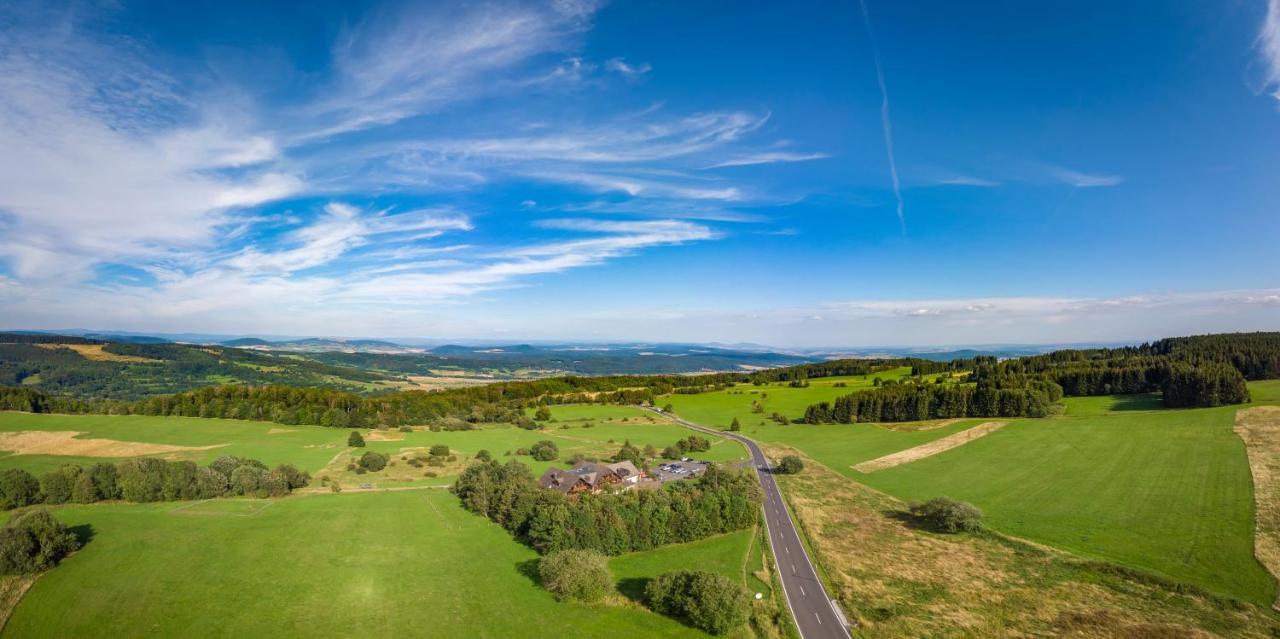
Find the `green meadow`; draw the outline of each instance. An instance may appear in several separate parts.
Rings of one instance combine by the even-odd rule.
[[[927,442],[987,420],[967,420],[923,431],[915,424],[779,425],[749,411],[757,388],[741,385],[725,392],[664,397],[682,417],[721,428],[737,416],[746,434],[763,442],[791,446],[849,478],[909,501],[944,495],[974,503],[985,512],[985,523],[993,529],[1092,557],[1146,570],[1261,605],[1274,600],[1276,582],[1253,557],[1253,485],[1244,446],[1232,430],[1236,407],[1164,411],[1158,395],[1068,398],[1061,417],[1013,420],[1004,428],[949,451],[870,474],[853,470],[855,464]],[[766,415],[776,410],[794,418],[806,405],[856,390],[852,384],[835,394],[815,382],[809,389],[767,388]],[[1254,403],[1280,403],[1280,381],[1250,383]]]
[[[60,508],[56,514],[63,522],[92,537],[83,549],[40,578],[18,606],[3,633],[16,637],[264,636],[322,637],[345,636],[506,637],[577,636],[586,628],[607,636],[699,637],[707,635],[625,601],[589,605],[557,602],[535,582],[535,553],[486,519],[464,511],[445,489],[288,497],[269,501],[221,500],[191,504],[105,504]],[[623,587],[634,588],[663,571],[681,566],[709,568],[737,579],[754,535],[748,531],[614,559],[611,565]]]
[[[205,450],[184,451],[167,455],[206,464],[222,454],[256,458],[272,466],[287,462],[314,473],[325,467],[335,456],[346,450],[347,430],[235,420],[168,417],[93,415],[61,415],[0,412],[0,432],[31,431],[71,431],[83,433],[78,437],[196,447],[215,446]],[[627,440],[640,447],[651,445],[660,450],[691,434],[688,430],[631,407],[602,406],[561,406],[553,414],[565,414],[565,419],[540,424],[543,430],[529,431],[505,424],[490,424],[476,430],[432,432],[425,430],[403,433],[396,431],[377,432],[373,437],[366,430],[367,449],[395,455],[403,450],[443,444],[466,458],[486,449],[498,460],[508,459],[507,453],[532,467],[538,473],[553,465],[565,465],[574,454],[600,458],[613,454]],[[58,455],[18,455],[0,451],[0,468],[16,467],[39,473],[67,462],[88,466],[105,458]],[[702,459],[725,462],[746,458],[745,448],[731,440],[715,439],[710,451],[699,454]],[[541,462],[514,453],[541,440],[553,440],[560,449],[560,460]]]

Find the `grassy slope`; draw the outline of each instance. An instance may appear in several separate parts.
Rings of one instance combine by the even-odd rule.
[[[1149,569],[1261,604],[1274,598],[1274,582],[1252,555],[1252,485],[1242,443],[1232,431],[1235,408],[1040,420],[1019,420],[996,432],[945,453],[861,477],[859,481],[911,501],[943,495],[979,504],[992,528],[1071,550]]]
[[[4,633],[14,637],[247,636],[307,636],[388,635],[442,637],[533,637],[582,635],[588,629],[612,636],[706,636],[637,607],[557,603],[527,575],[536,555],[495,525],[462,510],[454,497],[441,490],[418,491],[285,498],[254,509],[239,508],[245,502],[221,501],[177,510],[179,504],[107,505],[63,508],[57,515],[71,526],[92,526],[93,540],[60,567],[41,578],[17,609]],[[733,573],[749,542],[749,531],[682,546],[617,558],[613,564],[620,577],[639,579],[654,576],[676,560]]]
[[[703,423],[723,425],[738,415],[748,436],[797,448],[837,472],[905,499],[922,499],[944,494],[974,502],[986,511],[988,523],[994,528],[1083,553],[1149,569],[1251,601],[1265,603],[1275,595],[1275,583],[1254,559],[1252,551],[1252,488],[1243,446],[1231,430],[1235,408],[1165,412],[1152,396],[1069,399],[1065,417],[1042,420],[1019,420],[987,437],[936,456],[866,476],[849,468],[852,464],[923,443],[976,423],[972,420],[933,430],[903,433],[870,425],[778,426],[748,412],[753,396],[722,391],[700,395],[675,395],[669,399],[678,414]],[[829,399],[830,389],[814,386],[808,389],[767,389],[766,410],[801,411],[807,403]],[[1251,383],[1254,402],[1280,402],[1280,381]]]

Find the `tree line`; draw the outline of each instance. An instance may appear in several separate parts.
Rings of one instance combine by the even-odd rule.
[[[464,507],[497,523],[542,554],[571,549],[590,550],[609,555],[652,549],[666,544],[688,542],[721,533],[749,528],[758,522],[761,494],[754,477],[742,472],[725,470],[712,465],[697,479],[670,483],[658,489],[584,494],[568,497],[556,491],[539,489],[529,468],[516,460],[502,464],[492,461],[470,465],[451,487]]]
[[[808,406],[804,417],[805,423],[846,423],[870,421],[904,421],[960,417],[1038,417],[1048,414],[1050,406],[1062,397],[1161,392],[1166,408],[1211,407],[1244,403],[1250,400],[1246,380],[1280,378],[1280,332],[1208,335],[1164,339],[1134,347],[1094,349],[1071,349],[1001,361],[991,357],[977,357],[963,362],[973,368],[969,380],[975,384],[929,384],[917,379],[904,384],[886,383],[879,387]]]
[[[260,461],[234,456],[221,456],[203,468],[190,461],[169,461],[146,457],[134,458],[115,463],[102,462],[87,468],[68,464],[46,472],[38,477],[23,469],[11,468],[0,471],[0,508],[5,510],[38,504],[89,503],[114,500],[138,502],[178,501],[233,496],[253,496],[261,498],[287,495],[293,490],[307,485],[310,480],[309,474],[287,464],[271,469]]]
[[[1051,405],[1062,397],[1062,388],[1050,381],[1009,378],[1000,382],[984,380],[976,384],[941,384],[910,381],[903,383],[887,382],[874,389],[838,397],[834,402],[820,402],[806,408],[803,421],[810,424],[825,423],[884,422],[971,417],[1043,417],[1049,413]]]

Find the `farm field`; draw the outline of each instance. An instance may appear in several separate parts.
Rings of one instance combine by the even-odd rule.
[[[112,637],[153,636],[156,628],[171,636],[298,636],[391,635],[437,637],[536,637],[577,635],[586,627],[612,636],[707,636],[635,605],[558,603],[530,577],[536,554],[485,519],[464,511],[446,490],[427,490],[291,497],[268,501],[221,500],[194,504],[107,504],[60,508],[56,515],[70,526],[91,528],[93,537],[82,550],[37,581],[16,609],[3,634],[15,637]],[[716,569],[735,578],[752,537],[745,532],[613,559],[618,578],[648,579],[678,562]]]
[[[60,415],[0,412],[0,443],[7,433],[39,431],[83,433],[78,437],[188,447],[194,449],[165,453],[165,457],[189,459],[203,464],[227,454],[258,459],[272,466],[287,462],[316,474],[346,451],[347,430],[308,426],[285,426],[264,422],[173,417],[92,415]],[[591,420],[577,419],[545,423],[546,430],[530,431],[503,424],[488,425],[477,430],[434,432],[365,431],[368,449],[395,456],[404,450],[445,444],[465,459],[485,449],[502,461],[508,452],[529,447],[541,440],[555,440],[560,450],[560,460],[545,463],[526,457],[517,457],[538,473],[553,465],[563,465],[575,454],[600,457],[611,455],[627,440],[638,446],[652,445],[660,449],[688,436],[690,431],[633,408],[609,406],[556,407],[569,414],[594,415]],[[68,463],[86,466],[103,460],[116,460],[121,457],[95,457],[57,454],[19,455],[4,451],[0,457],[0,468],[18,467],[37,473]],[[730,440],[716,439],[710,450],[698,457],[723,462],[746,458],[745,449]],[[368,475],[368,481],[377,481],[377,475]]]
[[[673,395],[669,399],[678,415],[721,427],[737,415],[746,434],[763,442],[793,447],[842,475],[905,500],[921,500],[943,495],[971,502],[983,509],[990,528],[1086,555],[1149,570],[1220,593],[1263,604],[1274,599],[1276,583],[1253,557],[1253,487],[1243,445],[1231,429],[1237,407],[1165,411],[1156,395],[1067,398],[1063,417],[1017,420],[983,438],[933,456],[869,474],[852,469],[854,464],[918,445],[990,420],[965,420],[929,430],[918,430],[920,424],[869,425],[780,425],[748,412],[753,396],[720,392],[701,395]],[[1255,404],[1280,401],[1280,383],[1256,382],[1249,385]],[[826,390],[792,389],[784,409],[829,399]],[[765,411],[772,412],[775,391],[770,389]],[[809,390],[811,401],[798,395]]]
[[[884,380],[908,378],[912,369],[901,367],[867,376],[841,376],[810,379],[808,388],[792,388],[785,382],[776,382],[758,386],[744,383],[725,390],[696,394],[673,394],[662,397],[658,405],[670,403],[681,416],[692,421],[721,428],[727,427],[736,416],[744,428],[765,420],[776,411],[793,420],[801,418],[808,405],[823,401],[831,401],[838,397],[857,391],[872,388],[876,376]],[[765,413],[757,414],[751,412],[752,403],[758,400],[765,405]]]

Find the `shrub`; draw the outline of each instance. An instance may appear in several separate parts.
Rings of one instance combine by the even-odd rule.
[[[40,500],[40,481],[36,481],[36,476],[24,470],[14,469],[7,469],[0,472],[0,507],[8,508],[19,508],[25,506],[30,506]]]
[[[71,501],[77,503],[93,503],[100,499],[92,477],[88,472],[82,472],[76,478],[71,491]]]
[[[0,531],[0,574],[19,574],[39,572],[53,567],[64,557],[79,548],[79,540],[65,526],[43,508],[18,515],[9,521]]]
[[[433,478],[438,477],[438,473],[431,471],[426,471],[423,476],[429,478]]]
[[[115,464],[100,462],[92,466],[87,473],[91,476],[99,499],[106,500],[119,499],[121,495],[117,484],[118,472]]]
[[[276,467],[275,471],[284,477],[288,489],[291,490],[304,487],[308,485],[311,479],[309,473],[301,470],[291,464],[283,464]]]
[[[482,449],[475,454],[475,459],[481,461],[491,461],[492,457],[491,453],[486,449]]]
[[[234,470],[229,479],[230,492],[235,495],[257,495],[262,488],[267,474],[267,470],[251,465],[242,465]]]
[[[556,459],[559,453],[557,445],[553,441],[547,440],[542,440],[532,446],[529,453],[535,460],[544,461],[550,461]]]
[[[450,448],[446,445],[432,445],[429,450],[429,454],[432,456],[445,457],[450,454]]]
[[[958,501],[945,497],[938,497],[923,503],[912,503],[909,507],[912,515],[922,522],[939,531],[951,533],[976,531],[981,528],[982,513],[978,508],[966,502]]]
[[[365,447],[365,440],[359,431],[352,430],[348,438],[347,445],[350,447]]]
[[[551,419],[552,415],[550,409],[546,406],[540,406],[535,413],[534,419],[537,421],[547,421]]]
[[[420,468],[423,466],[423,462],[415,458],[410,460],[406,463],[411,466],[416,468]]]
[[[517,417],[514,421],[515,425],[526,430],[536,430],[539,426],[531,419],[524,415]]]
[[[661,614],[683,618],[691,625],[712,634],[721,634],[743,625],[749,616],[749,595],[741,585],[722,575],[705,571],[679,570],[663,574],[649,582],[644,593],[650,607]]]
[[[797,456],[789,455],[783,457],[777,469],[778,472],[784,474],[797,474],[801,472],[804,466],[802,460]]]
[[[332,493],[340,493],[342,490],[341,485],[336,481],[332,481],[329,485],[330,489]]]
[[[375,472],[382,470],[386,467],[388,459],[386,455],[373,451],[368,451],[361,456],[358,461],[358,466],[366,471]]]
[[[399,427],[399,431],[402,432],[406,433],[413,432],[413,428],[410,426],[405,425]]]
[[[608,567],[608,560],[604,555],[594,551],[570,549],[552,553],[542,558],[538,564],[539,576],[543,586],[560,600],[568,599],[586,602],[598,601],[613,590],[613,578]]]
[[[358,466],[355,470],[356,475],[363,475],[368,473],[369,472],[366,468]]]
[[[163,496],[165,462],[161,460],[152,458],[136,458],[125,460],[118,465],[118,473],[117,484],[124,500],[136,502],[149,502],[160,501]]]
[[[70,465],[63,465],[57,469],[46,472],[40,477],[40,489],[44,497],[45,503],[54,504],[62,504],[71,500],[72,489],[76,480],[82,471],[78,466]]]

